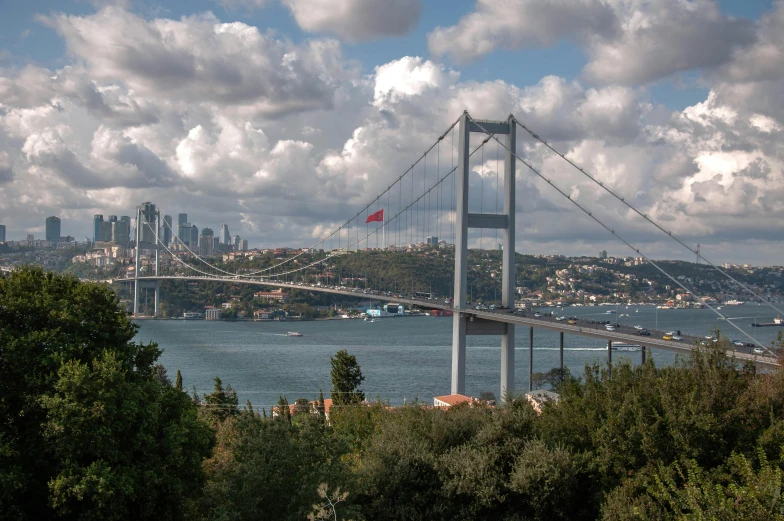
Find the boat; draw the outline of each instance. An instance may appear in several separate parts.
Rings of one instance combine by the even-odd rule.
[[[767,323],[758,323],[756,322],[751,324],[752,327],[779,327],[784,326],[784,320],[781,316],[774,318],[773,322]]]
[[[606,311],[606,314],[614,314],[617,312],[614,310],[610,310]]]
[[[287,336],[296,337],[301,337],[304,335],[298,332],[289,331],[287,334]]]
[[[613,341],[612,344],[612,349],[616,351],[625,351],[632,352],[642,350],[640,345],[624,343],[625,342],[617,342]]]

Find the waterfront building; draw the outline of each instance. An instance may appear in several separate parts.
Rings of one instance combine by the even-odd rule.
[[[0,243],[2,243],[6,242],[6,226],[4,225],[0,225]]]
[[[208,308],[205,312],[205,319],[208,320],[220,320],[222,315],[222,309],[216,308]]]
[[[230,245],[231,243],[231,237],[228,226],[227,224],[223,224],[221,227],[220,236],[220,243],[226,245]]]
[[[51,216],[46,219],[45,228],[46,232],[46,240],[52,243],[56,243],[59,242],[60,235],[61,229],[61,220],[55,216]]]

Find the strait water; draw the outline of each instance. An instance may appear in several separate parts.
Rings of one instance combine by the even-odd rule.
[[[416,399],[432,404],[432,397],[450,393],[452,317],[414,317],[377,319],[374,323],[355,320],[264,322],[236,322],[168,320],[143,320],[136,340],[157,342],[163,350],[161,359],[172,380],[178,369],[182,372],[184,388],[189,391],[195,388],[199,394],[211,391],[215,375],[238,391],[241,405],[248,399],[257,407],[267,407],[276,404],[280,395],[286,395],[290,403],[300,397],[315,399],[322,388],[327,397],[330,387],[330,356],[342,348],[356,356],[365,378],[362,388],[369,399],[381,398],[395,405]],[[616,315],[606,315],[607,307],[574,307],[554,311],[559,314],[614,321],[634,325],[704,335],[717,326],[731,339],[748,339],[709,310],[657,310],[652,307],[619,306]],[[477,397],[482,390],[499,394],[500,376],[500,337],[470,336],[467,342],[466,393]],[[586,363],[606,361],[605,341],[565,334],[564,363],[575,374],[580,376]],[[743,305],[722,310],[736,325],[768,346],[782,328],[750,328],[754,316],[761,322],[771,322],[775,312],[765,306]],[[543,372],[559,365],[558,334],[539,329],[534,332],[534,372]],[[517,326],[515,380],[517,391],[528,388],[528,327]],[[649,351],[657,364],[670,364],[675,358],[674,352]],[[613,352],[614,362],[624,356],[639,364],[640,352]],[[288,330],[302,332],[303,337],[287,337]]]

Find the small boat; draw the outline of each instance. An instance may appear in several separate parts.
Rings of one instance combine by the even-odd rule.
[[[641,346],[636,344],[630,344],[622,342],[617,342],[613,341],[612,344],[612,349],[616,351],[624,351],[633,352],[641,350]]]
[[[287,336],[294,337],[301,337],[304,335],[298,332],[289,331],[287,334]]]

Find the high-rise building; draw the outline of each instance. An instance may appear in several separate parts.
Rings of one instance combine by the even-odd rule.
[[[227,224],[223,224],[221,227],[220,236],[220,243],[226,245],[232,244],[231,243],[231,237],[228,226]]]
[[[178,226],[186,224],[188,222],[187,213],[182,213],[178,214]]]
[[[428,245],[432,245],[437,247],[439,242],[438,237],[434,236],[429,236],[427,237],[426,238],[426,244]]]
[[[606,250],[601,250],[599,254],[599,258],[602,259],[606,259],[608,258],[608,254]]]
[[[163,219],[164,223],[163,224],[163,228],[162,232],[164,245],[169,246],[171,242],[172,238],[172,216],[166,214]]]
[[[124,231],[125,235],[119,238],[122,240],[118,242],[127,244],[130,240],[131,226],[131,216],[120,216],[120,222],[124,224]]]
[[[109,222],[110,228],[110,235],[109,240],[114,243],[124,246],[128,246],[130,230],[130,218],[128,221],[122,220],[111,222]]]
[[[4,225],[0,225],[0,243],[5,242],[6,242],[6,226]]]
[[[233,239],[233,249],[236,251],[240,251],[241,239],[239,235],[235,235]]]
[[[101,241],[101,227],[100,223],[104,220],[102,214],[95,214],[93,219],[94,223],[93,236],[93,242]]]
[[[191,244],[191,224],[187,222],[178,224],[177,236],[182,244],[189,245]]]
[[[212,254],[213,250],[214,243],[213,230],[209,228],[203,228],[198,243],[200,256],[208,256]]]
[[[61,227],[61,220],[55,216],[47,217],[45,226],[46,230],[46,239],[47,241],[56,243],[59,242]]]
[[[248,240],[243,238],[241,246],[241,251],[248,251]]]
[[[156,233],[155,229],[156,223],[156,205],[150,202],[145,202],[140,205],[142,220],[141,222],[137,224],[140,228],[140,232],[141,242],[147,243],[153,246],[156,244]]]
[[[191,226],[190,231],[190,244],[192,249],[196,249],[198,247],[199,243],[199,233],[198,228],[195,224]]]

